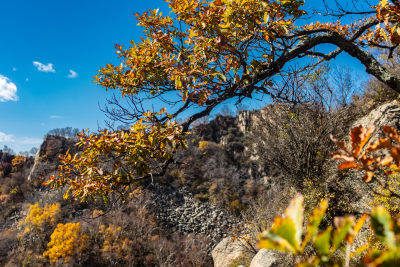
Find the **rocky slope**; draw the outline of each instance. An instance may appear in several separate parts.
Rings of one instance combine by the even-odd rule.
[[[279,207],[287,204],[281,200],[289,196],[288,192],[297,190],[288,187],[285,177],[279,175],[279,170],[272,170],[260,160],[261,151],[256,139],[248,141],[247,136],[258,127],[263,127],[263,121],[268,115],[268,108],[257,111],[240,111],[236,117],[218,116],[207,124],[202,124],[193,129],[193,133],[189,139],[189,149],[180,153],[177,160],[184,164],[172,166],[170,171],[155,184],[146,185],[146,191],[151,192],[151,203],[148,207],[158,226],[172,233],[193,234],[201,234],[208,238],[208,252],[214,249],[213,254],[215,266],[228,266],[245,258],[244,262],[252,267],[263,266],[274,266],[290,259],[285,255],[263,250],[253,259],[255,253],[232,241],[231,234],[234,230],[243,226],[243,219],[233,212],[240,212],[254,204],[255,199],[263,195],[267,201],[269,218],[273,218]],[[369,210],[372,196],[368,187],[356,180],[362,178],[353,173],[342,174],[336,171],[325,172],[326,182],[323,186],[326,193],[335,193],[334,201],[339,200],[349,207],[352,214],[357,215]],[[56,136],[48,135],[38,151],[27,179],[31,183],[41,181],[56,172],[59,162],[59,156],[65,154],[67,150],[74,152],[78,151],[74,145],[76,140]],[[374,125],[379,126],[387,125],[400,127],[400,105],[397,100],[378,107],[365,116],[353,122],[352,126],[363,125]],[[62,200],[62,192],[54,191],[40,187],[24,197],[27,202],[53,203]],[[82,204],[75,207],[67,216],[72,220],[90,213],[90,207]],[[25,214],[15,211],[11,217],[14,226]],[[371,138],[376,139],[378,135]]]
[[[327,192],[334,194],[331,200],[331,205],[344,208],[342,212],[358,216],[366,212],[370,212],[374,197],[370,186],[374,187],[374,185],[368,185],[362,181],[362,174],[352,171],[345,173],[336,171],[336,164],[332,163],[334,171],[327,173],[326,188]],[[216,246],[212,252],[213,259],[216,267],[237,265],[239,263],[245,264],[242,266],[258,267],[281,266],[293,266],[295,259],[290,255],[268,250],[262,249],[257,253],[251,252],[242,245],[236,241],[232,241],[232,236],[224,239]],[[375,126],[378,130],[383,126],[391,126],[399,129],[400,123],[400,102],[396,100],[379,106],[372,110],[366,115],[354,121],[351,127],[360,126],[368,127]],[[361,238],[367,236],[370,230],[367,222],[362,229],[355,241],[357,247],[364,245],[366,241]],[[249,121],[254,124],[258,119],[249,120],[248,114],[247,117],[241,119],[242,123],[242,129],[246,129],[245,125],[249,125]],[[370,142],[375,141],[383,135],[381,131],[377,130],[371,137]],[[273,197],[269,201],[274,202]]]

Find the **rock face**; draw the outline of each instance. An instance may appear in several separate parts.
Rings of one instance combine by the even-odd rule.
[[[360,214],[371,211],[371,204],[373,199],[373,195],[368,185],[362,181],[362,173],[358,172],[351,172],[350,174],[339,178],[333,185],[334,186],[333,191],[340,194],[342,192],[341,198],[344,203],[349,203],[349,205],[354,212]],[[366,128],[368,127],[375,126],[376,130],[372,135],[368,143],[374,142],[383,136],[381,129],[384,126],[391,126],[397,129],[400,127],[400,105],[399,101],[395,100],[382,105],[373,110],[367,115],[359,119],[353,123],[352,127],[361,125]],[[376,186],[375,184],[371,183],[370,186]]]
[[[373,110],[367,115],[354,122],[353,126],[363,125],[364,127],[373,126],[373,125],[378,128],[384,126],[391,126],[397,128],[400,126],[400,105],[399,101],[395,100],[388,103],[382,105]]]
[[[253,255],[242,243],[236,240],[234,242],[231,237],[225,238],[216,246],[212,252],[212,256],[214,263],[214,267],[222,267],[237,266],[233,264],[240,264],[239,260],[242,258],[251,258]]]
[[[59,156],[65,154],[69,148],[72,153],[77,151],[75,144],[78,141],[75,139],[70,139],[59,136],[47,135],[44,140],[37,153],[36,154],[34,164],[32,168],[28,177],[28,180],[32,180],[41,177],[47,177],[50,175],[54,175],[57,169],[59,162]]]

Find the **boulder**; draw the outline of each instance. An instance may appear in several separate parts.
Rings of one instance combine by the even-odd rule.
[[[259,251],[254,257],[251,262],[250,267],[262,267],[283,266],[287,266],[288,263],[282,262],[283,254],[283,253],[277,251],[265,249],[260,249]]]
[[[242,261],[250,260],[254,254],[250,252],[250,250],[241,242],[237,240],[233,240],[232,237],[227,237],[222,240],[212,251],[212,256],[214,263],[214,267],[222,267],[237,266],[241,264],[246,264]]]

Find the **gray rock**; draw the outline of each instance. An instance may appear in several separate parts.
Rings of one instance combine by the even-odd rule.
[[[250,267],[268,267],[277,266],[279,263],[280,258],[281,260],[281,253],[280,253],[276,251],[264,249],[261,249],[254,257],[251,262]]]
[[[233,263],[237,263],[238,260],[242,258],[252,258],[253,254],[240,242],[236,240],[232,240],[232,237],[227,237],[222,240],[212,251],[212,256],[214,263],[214,267],[226,267],[232,265]]]
[[[375,126],[379,128],[383,126],[392,126],[398,128],[400,125],[400,106],[399,101],[395,100],[388,103],[382,105],[373,110],[367,115],[354,122],[353,126],[363,125],[364,127]]]

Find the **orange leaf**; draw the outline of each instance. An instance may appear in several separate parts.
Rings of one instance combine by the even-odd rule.
[[[366,154],[367,153],[383,148],[391,148],[391,143],[389,139],[387,138],[382,138],[373,143],[368,146]]]
[[[386,157],[381,160],[379,160],[379,166],[387,166],[391,163],[393,159],[392,156],[388,155]]]
[[[352,168],[359,169],[359,167],[357,163],[353,161],[347,161],[349,162],[344,162],[339,165],[339,170],[349,169]]]
[[[341,159],[347,161],[354,161],[355,159],[354,157],[350,156],[340,153],[336,153],[332,154],[332,159]]]
[[[366,172],[366,173],[363,178],[366,183],[369,183],[372,179],[374,175],[373,172],[370,171]]]
[[[393,158],[393,159],[397,166],[399,166],[400,162],[400,153],[398,148],[394,147],[391,150],[391,155]]]
[[[375,128],[373,126],[367,129],[366,129],[361,125],[351,129],[351,141],[353,156],[357,158],[360,152],[368,141],[372,133],[374,132]]]
[[[400,143],[400,136],[396,129],[395,129],[392,127],[388,126],[384,126],[383,128],[382,126],[382,129],[386,135],[390,137],[393,140],[399,143]]]
[[[333,135],[330,135],[330,139],[338,146],[344,151],[347,153],[348,153],[348,151],[344,144],[344,142],[340,141],[333,137]]]

